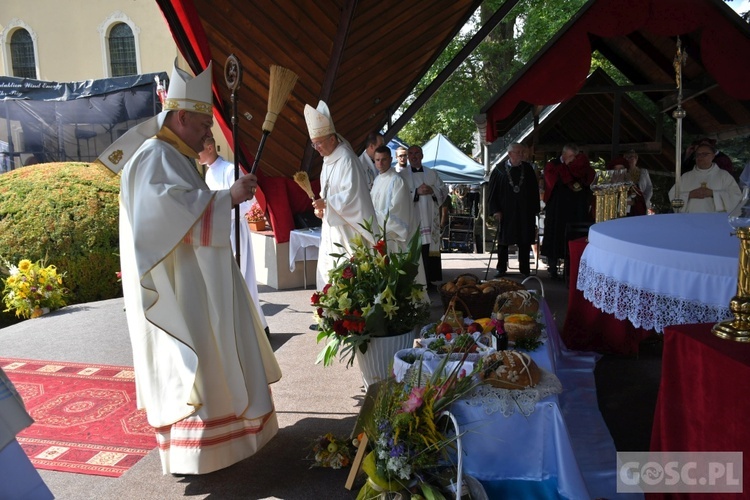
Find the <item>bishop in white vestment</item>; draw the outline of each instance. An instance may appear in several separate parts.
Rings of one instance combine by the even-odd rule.
[[[280,379],[281,373],[261,323],[261,319],[232,254],[230,242],[231,220],[227,215],[233,205],[253,197],[258,182],[254,175],[243,176],[229,188],[211,192],[194,165],[205,139],[212,136],[211,65],[195,79],[175,67],[162,114],[135,127],[106,150],[99,160],[115,172],[122,168],[120,203],[120,244],[123,292],[133,355],[138,408],[146,410],[149,425],[155,427],[163,474],[202,474],[225,468],[254,454],[276,434],[278,425],[269,386]]]
[[[320,100],[317,109],[305,105],[305,117],[313,146],[323,157],[323,167],[321,173],[321,198],[313,202],[316,214],[322,218],[321,237],[317,268],[316,285],[318,290],[322,290],[328,282],[328,273],[336,265],[336,258],[331,255],[345,253],[337,244],[342,245],[346,251],[351,251],[350,242],[358,232],[364,239],[373,243],[373,237],[359,225],[365,220],[375,221],[375,215],[366,179],[361,167],[361,163],[348,142],[336,133],[327,105]]]

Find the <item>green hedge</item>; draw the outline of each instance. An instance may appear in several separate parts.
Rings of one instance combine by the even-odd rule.
[[[14,264],[24,257],[33,261],[46,258],[46,263],[55,265],[60,272],[66,273],[64,283],[72,292],[69,304],[89,302],[122,296],[122,290],[115,274],[119,269],[118,244],[118,209],[119,179],[102,166],[85,163],[48,163],[24,167],[0,176],[0,255]]]

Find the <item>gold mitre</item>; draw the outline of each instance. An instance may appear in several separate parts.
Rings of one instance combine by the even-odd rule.
[[[145,141],[156,135],[162,127],[169,112],[183,110],[205,114],[212,115],[212,66],[210,62],[205,70],[194,78],[184,71],[178,68],[176,59],[163,109],[158,115],[131,128],[121,137],[113,143],[95,160],[104,165],[115,173],[119,172]]]
[[[304,111],[304,115],[310,138],[314,139],[337,133],[336,132],[327,103],[321,100],[318,104],[317,109],[313,108],[309,105],[306,105]]]

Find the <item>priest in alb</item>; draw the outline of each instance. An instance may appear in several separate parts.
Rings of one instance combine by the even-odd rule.
[[[335,267],[336,259],[332,254],[340,254],[351,250],[350,242],[358,232],[367,241],[373,242],[373,236],[359,224],[365,220],[375,221],[375,215],[366,178],[359,159],[348,142],[336,132],[328,106],[321,100],[316,109],[306,104],[304,114],[312,145],[323,158],[323,166],[320,177],[321,185],[321,197],[312,202],[316,215],[322,219],[321,236],[317,269],[316,284],[318,290],[322,290],[328,282],[328,272]],[[343,249],[336,244],[343,245]]]
[[[382,144],[374,153],[374,162],[379,174],[375,179],[371,193],[372,200],[379,226],[385,228],[385,235],[389,251],[407,252],[412,237],[419,232],[420,220],[411,198],[408,187],[404,179],[391,165],[392,160],[390,148]],[[426,285],[424,266],[420,257],[419,269],[416,279],[419,284]]]
[[[731,174],[719,168],[714,161],[716,151],[711,144],[701,144],[695,151],[695,168],[682,175],[680,179],[680,198],[686,203],[681,211],[687,213],[720,212],[730,212],[741,200],[742,194],[737,183]],[[675,198],[675,185],[670,189],[669,196],[670,201]]]
[[[203,474],[225,468],[256,453],[279,431],[269,385],[282,377],[262,324],[260,316],[232,254],[230,239],[231,207],[254,197],[258,179],[252,174],[243,176],[228,189],[211,191],[197,171],[195,162],[206,138],[212,137],[211,64],[195,79],[175,66],[162,113],[135,127],[106,150],[98,160],[116,172],[122,168],[120,200],[120,246],[124,299],[133,355],[138,408],[145,409],[149,424],[155,427],[163,474]]]

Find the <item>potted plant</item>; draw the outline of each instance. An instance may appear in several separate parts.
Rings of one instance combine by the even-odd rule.
[[[265,231],[265,215],[263,211],[257,202],[252,204],[248,212],[245,213],[245,217],[248,222],[250,229],[254,231]]]
[[[3,301],[6,308],[4,312],[15,311],[16,317],[35,318],[66,305],[65,297],[70,293],[63,285],[64,273],[58,273],[56,267],[52,265],[45,266],[44,262],[40,261],[33,263],[27,259],[21,259],[17,266],[5,261],[9,276],[4,279]]]
[[[374,234],[371,221],[365,221],[361,226],[373,237],[374,245],[357,234],[351,243],[351,252],[333,255],[337,258],[336,265],[329,273],[329,281],[323,290],[314,293],[311,300],[319,331],[317,342],[326,341],[325,347],[318,355],[316,362],[328,366],[338,354],[350,367],[357,357],[366,385],[390,375],[390,365],[396,350],[412,346],[418,328],[429,319],[429,301],[424,285],[416,282],[421,255],[421,240],[418,232],[412,237],[407,252],[389,252],[383,234]],[[378,366],[369,366],[371,360]]]

